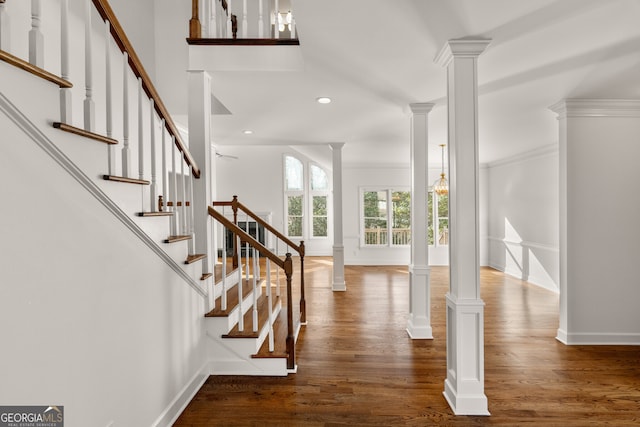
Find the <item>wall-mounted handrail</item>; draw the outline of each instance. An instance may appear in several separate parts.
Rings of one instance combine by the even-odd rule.
[[[144,67],[121,25],[115,15],[107,0],[92,0],[94,5],[102,19],[110,22],[110,32],[115,42],[121,51],[128,53],[128,63],[135,76],[142,79],[142,87],[148,97],[154,101],[154,108],[160,118],[165,120],[165,126],[170,135],[174,137],[176,146],[191,169],[195,178],[199,178],[200,174],[199,168],[181,137],[177,128]]]

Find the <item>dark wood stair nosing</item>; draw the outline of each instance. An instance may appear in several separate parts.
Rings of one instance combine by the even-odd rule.
[[[136,215],[140,217],[153,217],[172,216],[173,212],[164,211],[160,212],[156,212],[137,212]]]
[[[203,273],[200,279],[202,281],[207,279],[213,276],[213,273]]]
[[[65,123],[59,122],[53,122],[53,127],[60,130],[87,138],[110,145],[114,145],[118,144],[118,141],[112,138],[99,134],[76,127]]]
[[[170,236],[162,241],[165,243],[173,243],[181,241],[189,240],[193,239],[191,235],[173,235],[175,236]]]
[[[55,84],[61,88],[72,88],[74,84],[58,76],[28,62],[3,50],[0,50],[0,60],[30,73],[38,77]]]
[[[192,255],[188,255],[187,259],[183,262],[186,264],[191,264],[203,259],[206,258],[206,254],[194,254]]]
[[[109,181],[125,183],[143,185],[150,185],[150,182],[145,180],[138,179],[119,176],[105,174],[104,176],[103,174],[103,179]]]

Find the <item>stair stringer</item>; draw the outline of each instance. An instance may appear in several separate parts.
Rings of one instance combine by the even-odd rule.
[[[2,93],[0,93],[0,110],[33,141],[92,195],[110,212],[118,219],[137,237],[158,256],[192,288],[204,299],[208,296],[207,290],[199,283],[179,264],[170,256],[126,213],[88,176],[63,152],[52,141],[48,136]]]

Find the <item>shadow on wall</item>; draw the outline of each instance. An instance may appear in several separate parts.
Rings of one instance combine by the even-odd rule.
[[[524,241],[520,235],[507,218],[504,218],[504,238],[490,238],[491,266],[508,274],[555,292],[559,292],[559,249],[553,246]]]

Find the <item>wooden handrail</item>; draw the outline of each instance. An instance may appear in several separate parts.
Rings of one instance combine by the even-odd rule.
[[[255,248],[263,255],[285,270],[285,274],[292,274],[292,268],[290,264],[289,267],[285,268],[285,262],[279,257],[273,253],[263,245],[235,224],[227,219],[219,212],[211,206],[208,209],[209,215],[213,217],[227,228],[240,237],[244,242],[248,242],[251,246]],[[289,252],[286,256],[290,258],[291,254]]]
[[[115,15],[107,0],[91,0],[103,20],[108,20],[110,24],[110,31],[117,45],[122,52],[127,52],[129,65],[135,76],[142,78],[142,87],[148,97],[154,101],[154,107],[160,118],[165,120],[165,125],[168,132],[175,137],[176,146],[191,169],[194,177],[200,178],[200,171],[196,163],[181,137],[179,132],[168,111],[134,49],[125,32]]]

